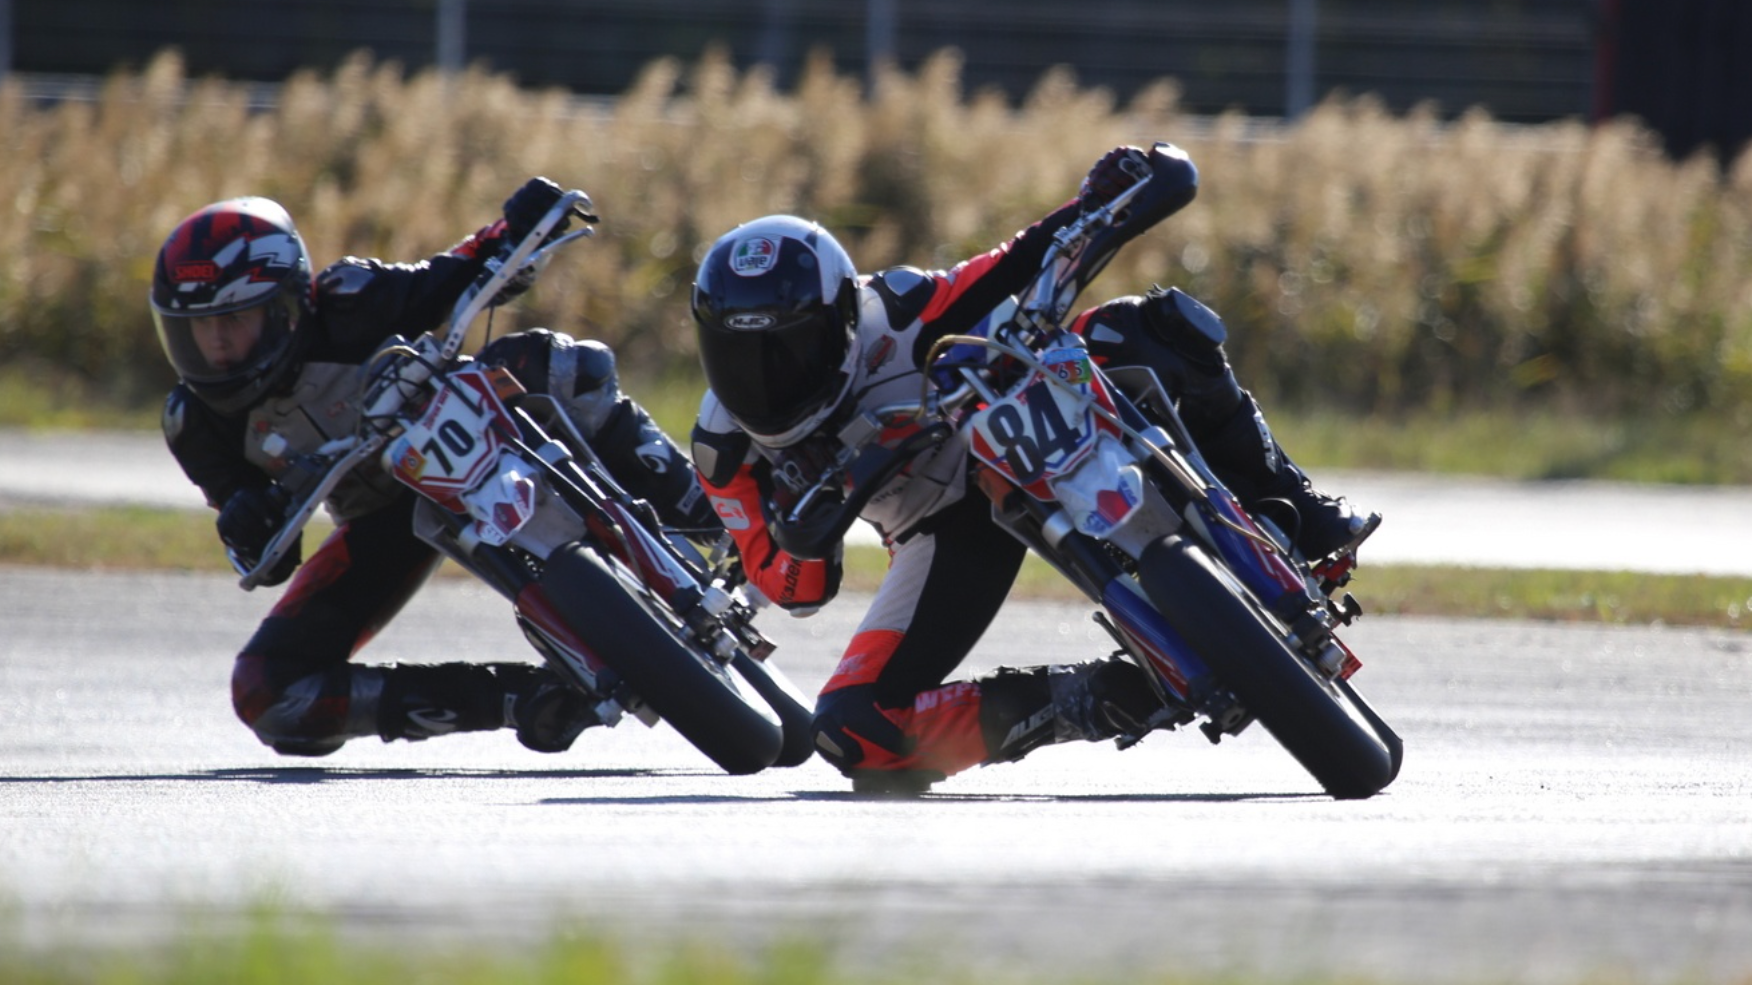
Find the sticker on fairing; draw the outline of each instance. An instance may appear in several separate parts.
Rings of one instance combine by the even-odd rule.
[[[1043,355],[1043,363],[1052,373],[1065,382],[1074,385],[1080,385],[1092,382],[1094,375],[1093,368],[1088,351],[1074,346],[1046,351]]]

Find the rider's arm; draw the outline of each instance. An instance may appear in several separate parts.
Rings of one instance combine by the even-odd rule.
[[[838,593],[842,572],[841,557],[809,560],[795,558],[778,547],[768,526],[766,489],[761,480],[762,473],[770,470],[768,463],[753,452],[751,439],[731,423],[708,391],[693,433],[693,456],[703,488],[720,520],[736,543],[746,576],[760,592],[785,610],[809,610],[827,603]]]
[[[929,293],[912,291],[915,301],[912,310],[899,313],[913,315],[922,326],[913,351],[915,364],[921,365],[931,345],[945,335],[966,333],[1007,298],[1024,290],[1038,273],[1056,234],[1077,219],[1087,205],[1104,203],[1132,184],[1130,165],[1143,160],[1142,151],[1124,146],[1112,149],[1097,162],[1086,177],[1078,195],[993,250],[960,263],[951,270],[930,275],[934,288]],[[1138,224],[1123,237],[1109,242],[1104,249],[1109,252],[1156,221],[1157,217]],[[912,318],[895,318],[891,308],[890,323],[897,326],[909,324]],[[875,285],[880,293],[883,275],[878,275]]]
[[[187,477],[201,490],[209,506],[216,510],[221,509],[234,493],[248,486],[262,485],[270,481],[262,471],[245,459],[243,453],[246,419],[242,414],[232,418],[221,418],[179,383],[168,395],[161,422],[167,446]]]
[[[392,334],[413,337],[443,326],[457,300],[483,268],[489,252],[477,253],[488,230],[503,226],[502,220],[451,250],[416,263],[389,263],[373,258],[346,257],[324,269],[315,281],[315,305],[327,326],[326,338],[338,349],[323,356],[336,361],[362,361]]]
[[[1074,198],[990,252],[966,260],[947,271],[928,275],[933,288],[926,294],[909,284],[905,293],[923,304],[912,313],[923,325],[914,347],[914,362],[920,365],[931,344],[946,335],[963,333],[972,329],[980,319],[1012,295],[1025,289],[1038,271],[1056,232],[1078,218],[1079,206]],[[891,324],[903,325],[910,321],[891,318]],[[885,275],[877,275],[879,292]]]
[[[773,538],[764,514],[760,486],[754,474],[758,464],[743,464],[725,484],[719,486],[702,477],[702,485],[719,517],[737,545],[745,572],[750,582],[774,603],[787,610],[808,610],[826,604],[837,594],[842,574],[841,558],[806,560],[796,558],[779,548]]]

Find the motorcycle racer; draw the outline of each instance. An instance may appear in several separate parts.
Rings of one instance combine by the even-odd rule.
[[[692,304],[707,389],[693,433],[693,458],[715,508],[736,541],[750,580],[778,605],[804,615],[836,597],[842,552],[815,559],[796,558],[778,546],[771,527],[841,454],[843,428],[864,413],[918,399],[926,352],[945,335],[968,333],[1034,277],[1056,231],[1127,188],[1144,152],[1119,146],[1095,163],[1076,197],[999,247],[942,272],[898,267],[863,276],[827,229],[794,216],[772,215],[739,226],[717,240],[698,268]],[[1119,660],[1000,670],[975,680],[944,683],[984,633],[1012,586],[1027,549],[993,522],[985,497],[966,495],[970,464],[966,439],[959,433],[915,459],[876,493],[861,514],[878,529],[892,556],[889,572],[818,699],[813,727],[818,751],[863,790],[918,790],[973,765],[1017,760],[1040,745],[1136,732],[1160,706],[1138,666]],[[1283,506],[1295,545],[1312,560],[1354,550],[1381,521],[1319,491],[1277,446],[1254,399],[1238,385],[1223,349],[1224,328],[1215,314],[1178,290],[1155,290],[1088,309],[1072,325],[1108,367],[1137,366],[1154,373],[1176,400],[1207,461],[1250,507]],[[885,445],[907,435],[882,433]]]
[[[176,225],[157,255],[150,301],[159,342],[180,379],[166,400],[162,426],[171,453],[218,514],[216,532],[240,571],[253,568],[311,477],[299,471],[298,460],[330,440],[354,433],[364,384],[360,367],[391,336],[415,336],[436,327],[503,244],[520,241],[562,195],[557,184],[534,177],[504,202],[503,216],[444,252],[412,264],[346,256],[313,276],[308,253],[286,209],[263,197],[235,198],[205,206]],[[325,501],[337,529],[300,567],[301,545],[289,553],[263,583],[292,581],[235,659],[231,686],[235,712],[263,743],[285,755],[326,756],[357,736],[417,740],[448,733],[508,728],[532,751],[563,752],[596,718],[586,700],[545,667],[516,663],[362,666],[350,659],[398,612],[439,565],[442,556],[415,536],[410,525],[417,496],[376,467],[351,473]],[[554,394],[617,480],[678,528],[720,530],[687,459],[638,404],[620,391],[613,352],[605,345],[535,328],[491,341],[476,358],[508,368],[530,392]],[[520,281],[494,303],[528,286]]]

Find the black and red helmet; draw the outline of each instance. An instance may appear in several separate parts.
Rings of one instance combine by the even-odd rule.
[[[856,358],[857,273],[848,254],[822,226],[793,216],[773,215],[745,223],[716,240],[697,272],[692,298],[701,362],[711,390],[738,425],[766,446],[782,447],[802,440],[830,418],[851,387]]]
[[[285,208],[264,197],[244,197],[219,202],[201,209],[180,222],[162,246],[156,261],[150,300],[159,343],[184,384],[209,406],[227,415],[248,407],[279,382],[294,363],[295,332],[310,302],[311,268],[308,252]],[[263,308],[262,332],[241,360],[217,365],[204,355],[194,336],[197,321],[257,308]]]

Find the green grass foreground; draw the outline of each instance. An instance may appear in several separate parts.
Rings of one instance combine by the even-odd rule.
[[[798,985],[894,981],[900,977],[853,976],[830,970],[824,949],[805,945],[778,945],[756,955],[735,954],[724,948],[678,941],[659,956],[597,936],[561,932],[547,943],[521,947],[359,942],[354,934],[345,940],[324,919],[244,914],[242,929],[186,933],[168,943],[109,948],[0,949],[0,981],[13,985],[380,985],[403,982],[424,985],[744,985]]]
[[[1529,569],[1497,569],[1412,565],[1366,565],[1350,588],[1371,614],[1522,619],[1638,625],[1659,624],[1737,629],[1752,626],[1752,578]],[[137,508],[108,508],[85,510],[0,510],[0,564],[103,570],[163,570],[230,573],[213,532],[211,515],[199,512]],[[1019,599],[1072,600],[1079,597],[1066,581],[1041,561],[1029,558],[1014,593]],[[886,570],[887,554],[876,547],[853,547],[847,553],[845,588],[851,591],[873,591]],[[307,551],[333,528],[319,518],[307,532]],[[462,578],[461,570],[446,564],[445,575]]]

